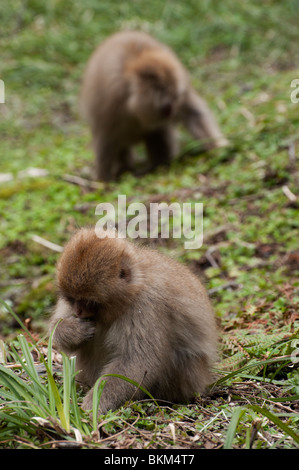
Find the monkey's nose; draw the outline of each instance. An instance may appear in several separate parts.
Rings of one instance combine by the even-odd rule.
[[[171,103],[164,103],[161,107],[161,116],[164,118],[169,118],[172,112],[172,107]]]

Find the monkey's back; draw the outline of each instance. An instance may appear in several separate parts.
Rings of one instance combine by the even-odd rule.
[[[150,256],[146,256],[147,250],[145,250],[141,257],[142,268],[147,272],[145,287],[141,294],[140,305],[148,305],[151,316],[147,319],[147,329],[156,342],[162,341],[165,349],[164,361],[165,369],[161,371],[160,378],[155,385],[156,396],[163,396],[176,401],[190,398],[194,392],[202,393],[211,379],[210,368],[217,357],[217,333],[214,313],[206,291],[198,278],[185,266],[168,257],[162,255],[155,251],[149,250]]]
[[[168,47],[146,33],[138,31],[126,31],[116,33],[106,39],[93,53],[88,61],[83,80],[81,91],[80,104],[80,108],[83,115],[92,126],[96,125],[110,125],[106,121],[108,117],[113,116],[114,121],[122,122],[124,113],[128,119],[124,106],[129,93],[128,83],[125,78],[125,70],[130,60],[134,60],[146,50],[154,49],[163,50],[175,62],[177,67],[182,67],[175,55]]]

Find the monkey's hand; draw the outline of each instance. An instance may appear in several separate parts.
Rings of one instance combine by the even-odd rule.
[[[219,147],[228,146],[228,141],[222,134],[217,122],[212,112],[204,99],[199,96],[193,89],[190,89],[187,95],[186,100],[182,107],[181,116],[183,122],[193,137],[201,141],[201,146],[204,151]]]
[[[70,316],[61,320],[57,326],[54,335],[54,343],[56,347],[60,350],[67,352],[72,352],[78,349],[82,344],[87,342],[91,340],[94,336],[96,328],[95,322],[90,320],[82,319],[76,316]]]

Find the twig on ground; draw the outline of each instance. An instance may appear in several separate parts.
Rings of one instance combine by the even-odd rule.
[[[283,187],[282,185],[282,190],[285,195],[291,202],[295,202],[297,199],[296,195],[287,187],[289,186],[284,185]]]
[[[63,247],[62,247],[47,240],[37,235],[34,235],[31,237],[33,241],[52,250],[52,251],[61,252],[63,251]]]
[[[78,176],[66,174],[63,177],[64,180],[70,183],[78,185],[85,188],[97,189],[101,189],[104,187],[103,183],[89,180]]]

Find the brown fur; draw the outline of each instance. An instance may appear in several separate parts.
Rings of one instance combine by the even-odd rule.
[[[81,93],[81,109],[89,124],[93,135],[93,145],[96,158],[96,170],[98,179],[106,181],[115,179],[126,170],[133,170],[134,166],[132,147],[141,140],[145,143],[149,164],[147,170],[153,170],[158,164],[169,164],[176,152],[175,125],[181,120],[195,139],[202,140],[204,148],[209,149],[226,143],[212,114],[206,103],[195,91],[190,84],[188,74],[174,53],[166,46],[143,32],[129,31],[114,34],[101,44],[92,55],[86,68]]]
[[[176,402],[190,400],[195,393],[202,393],[211,379],[210,367],[216,356],[216,330],[214,317],[208,297],[198,278],[183,265],[152,250],[134,245],[126,240],[117,238],[98,238],[93,229],[81,229],[73,237],[64,249],[57,267],[57,281],[60,292],[60,297],[50,323],[51,331],[61,318],[54,335],[54,343],[58,349],[76,355],[80,381],[91,387],[102,374],[112,373],[123,375],[140,383],[157,398]],[[101,398],[100,409],[102,413],[120,406],[133,397],[140,400],[144,394],[122,379],[109,378]],[[84,399],[83,406],[86,410],[91,408],[93,388]]]

